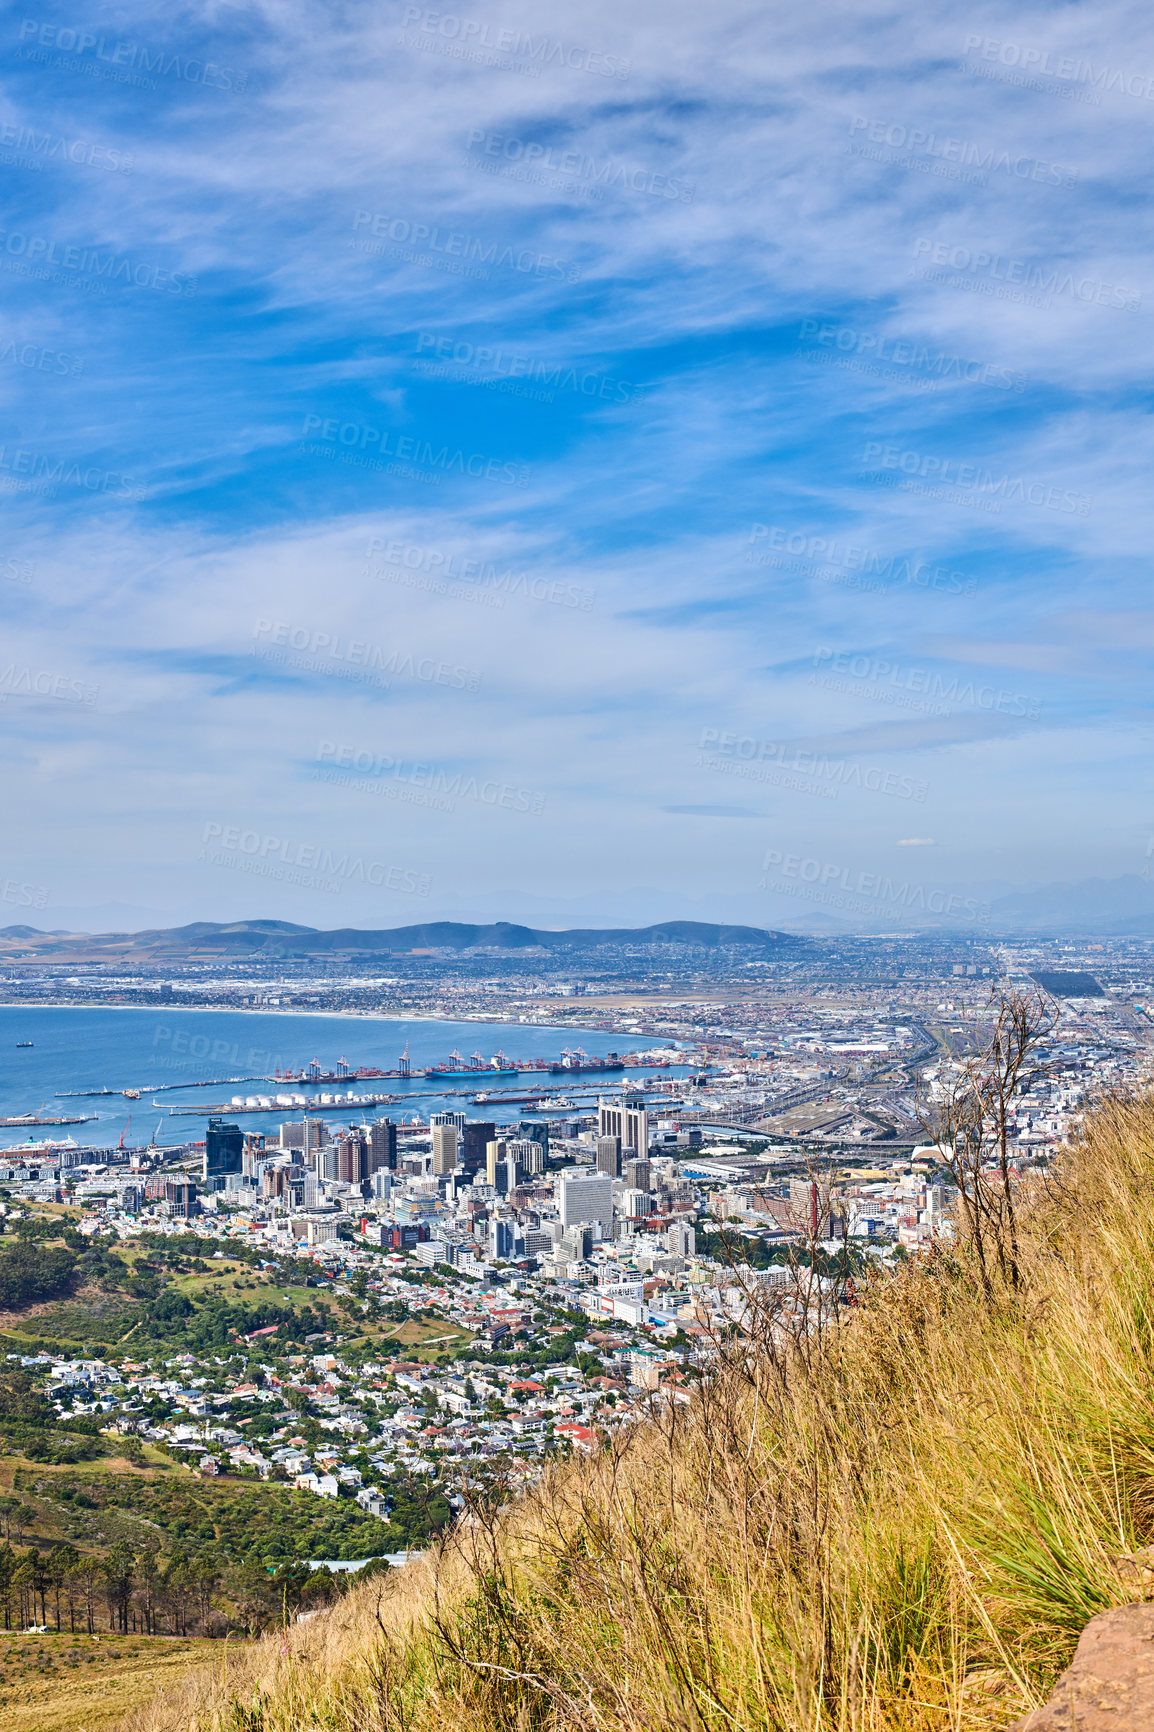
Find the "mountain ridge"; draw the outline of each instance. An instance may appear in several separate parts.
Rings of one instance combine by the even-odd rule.
[[[655,947],[671,943],[712,950],[737,944],[767,950],[802,948],[806,941],[794,935],[751,926],[691,921],[668,921],[641,928],[581,928],[554,930],[501,921],[485,924],[438,920],[394,928],[313,928],[282,921],[257,919],[222,923],[199,921],[181,927],[144,929],[134,933],[97,934],[45,932],[23,925],[0,929],[0,940],[9,948],[24,947],[43,954],[65,952],[178,959],[207,954],[242,956],[302,956],[344,953],[396,955],[440,951],[583,951],[611,946]]]

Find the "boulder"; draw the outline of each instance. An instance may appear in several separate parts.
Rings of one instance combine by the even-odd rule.
[[[1154,1727],[1154,1604],[1133,1604],[1113,1608],[1094,1617],[1081,1634],[1071,1665],[1057,1681],[1048,1703],[1015,1722],[1008,1732],[1150,1732]]]

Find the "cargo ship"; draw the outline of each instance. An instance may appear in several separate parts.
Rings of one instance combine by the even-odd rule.
[[[520,1072],[500,1051],[487,1064],[479,1051],[474,1052],[467,1063],[455,1049],[444,1064],[424,1069],[421,1074],[427,1079],[437,1079],[483,1075],[490,1076],[516,1076]]]
[[[34,1114],[0,1117],[0,1126],[5,1128],[73,1125],[94,1121],[97,1115],[88,1115],[80,1117],[64,1116],[41,1117]]]

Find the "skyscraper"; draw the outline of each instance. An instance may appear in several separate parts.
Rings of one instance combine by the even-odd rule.
[[[642,1095],[625,1095],[619,1105],[610,1103],[598,1103],[598,1136],[617,1136],[622,1148],[631,1147],[638,1157],[645,1158],[649,1145],[649,1118]]]
[[[650,1186],[651,1169],[649,1160],[640,1154],[636,1158],[628,1161],[624,1164],[623,1173],[627,1186],[637,1190],[648,1191]]]
[[[452,1123],[433,1124],[432,1135],[433,1175],[445,1175],[454,1171],[457,1165],[458,1153],[458,1127]]]
[[[486,1182],[491,1185],[497,1185],[498,1167],[505,1162],[507,1154],[507,1142],[503,1139],[495,1139],[489,1141],[486,1146]]]
[[[242,1173],[244,1135],[239,1126],[227,1122],[220,1118],[210,1117],[207,1124],[203,1174],[205,1191],[224,1190],[228,1176]]]
[[[599,1223],[603,1228],[611,1227],[613,1218],[613,1201],[612,1182],[607,1175],[593,1176],[584,1171],[576,1170],[563,1173],[557,1187],[560,1218],[564,1229],[574,1225]]]
[[[485,1166],[487,1145],[496,1135],[495,1123],[487,1121],[467,1121],[464,1126],[462,1147],[460,1152],[461,1164],[467,1171],[474,1173]]]
[[[620,1152],[621,1147],[619,1136],[602,1135],[597,1138],[596,1153],[596,1170],[612,1178],[619,1177],[621,1169]]]
[[[541,1144],[535,1140],[520,1138],[507,1142],[507,1159],[515,1162],[517,1173],[515,1183],[519,1183],[522,1175],[543,1172],[544,1156]]]
[[[371,1171],[374,1172],[382,1168],[395,1171],[397,1163],[397,1125],[386,1117],[373,1122],[370,1129]]]

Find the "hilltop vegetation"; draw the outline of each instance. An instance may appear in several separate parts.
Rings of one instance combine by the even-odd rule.
[[[1137,1552],[1154,1538],[1154,1103],[1107,1103],[1057,1178],[1021,1200],[1012,1277],[994,1279],[965,1246],[940,1250],[858,1290],[858,1304],[824,1312],[820,1325],[789,1343],[770,1315],[754,1347],[733,1347],[688,1407],[671,1407],[611,1441],[594,1459],[551,1467],[537,1490],[498,1514],[478,1510],[436,1553],[393,1578],[352,1591],[338,1610],[235,1655],[227,1679],[205,1673],[131,1718],[132,1732],[300,1732],[430,1731],[458,1723],[486,1732],[536,1728],[636,1732],[663,1724],[709,1732],[759,1726],[792,1732],[995,1732],[1043,1698],[1087,1620],[1104,1607],[1143,1596]]]

